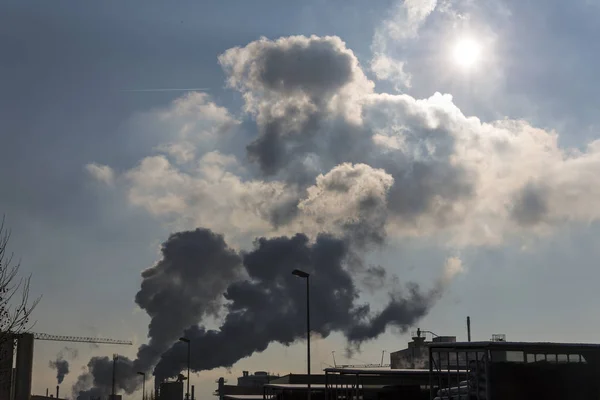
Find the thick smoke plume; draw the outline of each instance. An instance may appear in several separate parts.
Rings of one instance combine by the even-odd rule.
[[[68,361],[61,358],[57,358],[56,360],[52,361],[49,362],[49,366],[57,371],[57,383],[60,384],[62,383],[65,377],[69,372],[69,365]]]
[[[209,102],[206,95],[192,94],[175,102],[172,110],[161,115],[161,121],[185,121],[179,133],[185,140],[160,147],[163,154],[144,158],[137,167],[123,174],[130,201],[156,214],[177,215],[204,228],[175,233],[162,245],[162,259],[142,274],[142,285],[134,300],[150,317],[147,344],[140,346],[135,360],[119,359],[117,388],[131,394],[142,384],[135,371],[154,372],[158,379],[176,376],[183,368],[187,347],[177,339],[184,334],[191,339],[192,369],[198,371],[230,366],[245,357],[265,350],[271,342],[289,345],[304,337],[305,283],[290,274],[296,268],[310,272],[312,310],[311,323],[314,332],[324,337],[341,331],[352,348],[383,333],[390,325],[404,331],[427,313],[452,274],[448,274],[424,291],[413,283],[390,290],[387,303],[379,311],[360,300],[359,284],[382,292],[387,273],[384,268],[364,265],[364,254],[376,246],[384,246],[390,230],[410,230],[425,227],[442,228],[464,218],[464,203],[476,193],[473,169],[455,154],[468,142],[479,143],[475,134],[463,141],[456,136],[456,111],[447,97],[437,95],[423,103],[408,96],[391,96],[374,93],[374,84],[365,76],[355,56],[338,37],[294,37],[272,41],[265,39],[228,50],[218,58],[228,77],[228,86],[242,93],[247,114],[256,126],[256,135],[244,143],[244,157],[254,165],[244,165],[230,153],[248,133],[224,140],[231,132],[242,128],[227,111]],[[88,372],[80,377],[73,391],[83,396],[110,392],[112,360],[96,356],[88,364]],[[211,150],[190,143],[190,126],[202,126],[197,143],[213,143]],[[247,244],[248,238],[256,238],[253,248]],[[206,123],[214,125],[207,135]]]
[[[208,316],[216,316],[220,308],[221,296],[230,282],[239,276],[241,261],[237,253],[228,247],[222,236],[205,229],[172,234],[162,247],[162,260],[142,273],[142,282],[141,287],[135,298],[136,303],[151,316],[148,333],[149,343],[141,346],[134,361],[120,356],[116,362],[119,369],[117,387],[131,394],[140,387],[141,381],[137,375],[137,371],[149,373],[165,351],[178,339],[186,328]],[[112,359],[105,357],[93,357],[88,364],[88,373],[80,376],[73,392],[85,398],[92,394],[104,396],[108,394],[112,384]],[[83,390],[91,385],[95,386],[91,392]]]
[[[66,358],[72,359],[76,358],[78,354],[77,350],[66,347],[58,353],[56,360],[49,361],[49,367],[56,370],[57,376],[57,384],[61,385],[66,375],[70,372],[69,367],[69,363]]]
[[[320,234],[313,243],[305,234],[297,234],[291,237],[263,238],[256,239],[254,250],[238,254],[227,245],[222,237],[204,228],[173,234],[162,246],[163,259],[143,273],[142,286],[136,297],[136,302],[150,314],[149,343],[140,347],[136,360],[119,359],[117,387],[130,394],[140,386],[135,371],[151,371],[155,364],[154,374],[158,380],[176,376],[185,366],[187,346],[177,341],[182,334],[192,340],[192,370],[198,371],[231,366],[240,359],[265,350],[272,341],[290,345],[305,335],[305,284],[290,273],[296,267],[310,273],[311,301],[315,305],[311,320],[313,332],[325,337],[335,330],[344,333],[351,344],[356,346],[383,333],[388,326],[395,326],[404,331],[426,313],[439,294],[440,287],[436,285],[432,291],[424,292],[412,284],[405,293],[398,292],[390,293],[389,301],[382,311],[373,313],[368,304],[359,303],[359,292],[353,275],[376,273],[380,279],[383,272],[363,267],[360,258],[352,250],[352,240]],[[84,398],[92,394],[106,394],[111,385],[112,361],[106,357],[94,357],[88,364],[89,373],[81,376],[74,390]],[[207,318],[223,316],[219,329],[211,329],[197,325]],[[92,384],[96,389],[85,391]]]
[[[225,307],[227,314],[218,330],[211,330],[195,325],[190,326],[185,333],[192,342],[192,369],[198,371],[231,366],[240,359],[265,350],[270,343],[277,342],[288,345],[305,336],[305,284],[290,273],[295,268],[309,272],[311,289],[310,302],[318,307],[312,307],[311,329],[324,338],[334,331],[343,332],[353,344],[357,344],[376,337],[392,324],[404,331],[426,313],[435,298],[435,293],[422,293],[415,284],[404,297],[400,292],[390,296],[389,302],[382,311],[373,314],[368,304],[358,303],[359,291],[346,265],[351,250],[347,241],[326,235],[319,235],[313,244],[305,234],[298,234],[292,237],[262,238],[257,240],[255,249],[243,255],[243,267],[249,279],[231,283],[223,295],[228,301]],[[185,364],[187,347],[182,343],[177,343],[163,355],[155,370],[157,377],[172,377],[181,371]]]

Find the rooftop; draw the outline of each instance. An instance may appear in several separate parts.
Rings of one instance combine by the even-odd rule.
[[[539,342],[516,342],[494,341],[482,341],[480,342],[454,342],[430,343],[428,346],[433,349],[488,349],[517,350],[551,350],[564,349],[568,348],[572,351],[577,350],[593,350],[600,351],[600,344],[574,343]]]
[[[225,399],[236,400],[263,400],[263,394],[255,395],[242,394],[238,395],[227,394],[223,396]]]
[[[421,375],[429,373],[429,369],[402,369],[380,368],[326,368],[324,371],[327,373],[352,374],[369,375],[412,375]]]

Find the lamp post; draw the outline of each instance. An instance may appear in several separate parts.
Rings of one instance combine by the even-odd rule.
[[[143,378],[143,387],[142,400],[145,400],[145,386],[146,374],[143,372],[137,372],[137,374],[142,376]]]
[[[306,279],[306,309],[307,331],[307,359],[308,391],[307,398],[310,400],[311,398],[311,376],[310,341],[310,300],[309,278],[310,274],[306,272],[297,269],[293,269],[292,274],[301,278]]]
[[[189,400],[190,390],[190,339],[183,337],[179,338],[179,341],[187,343],[187,388],[186,399]]]

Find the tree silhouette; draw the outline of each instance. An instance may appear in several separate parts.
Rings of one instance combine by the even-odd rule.
[[[14,262],[14,255],[8,251],[8,246],[11,234],[5,225],[4,216],[0,225],[0,395],[11,388],[5,386],[10,385],[12,370],[12,356],[15,343],[15,337],[29,331],[33,325],[30,321],[30,315],[39,302],[40,298],[30,301],[29,292],[31,275],[23,278],[19,276],[20,262]]]

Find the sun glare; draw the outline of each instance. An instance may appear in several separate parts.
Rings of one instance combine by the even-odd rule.
[[[454,61],[460,66],[464,68],[471,68],[476,65],[480,58],[481,54],[481,47],[475,40],[471,39],[462,39],[456,43],[454,48],[453,55]]]

